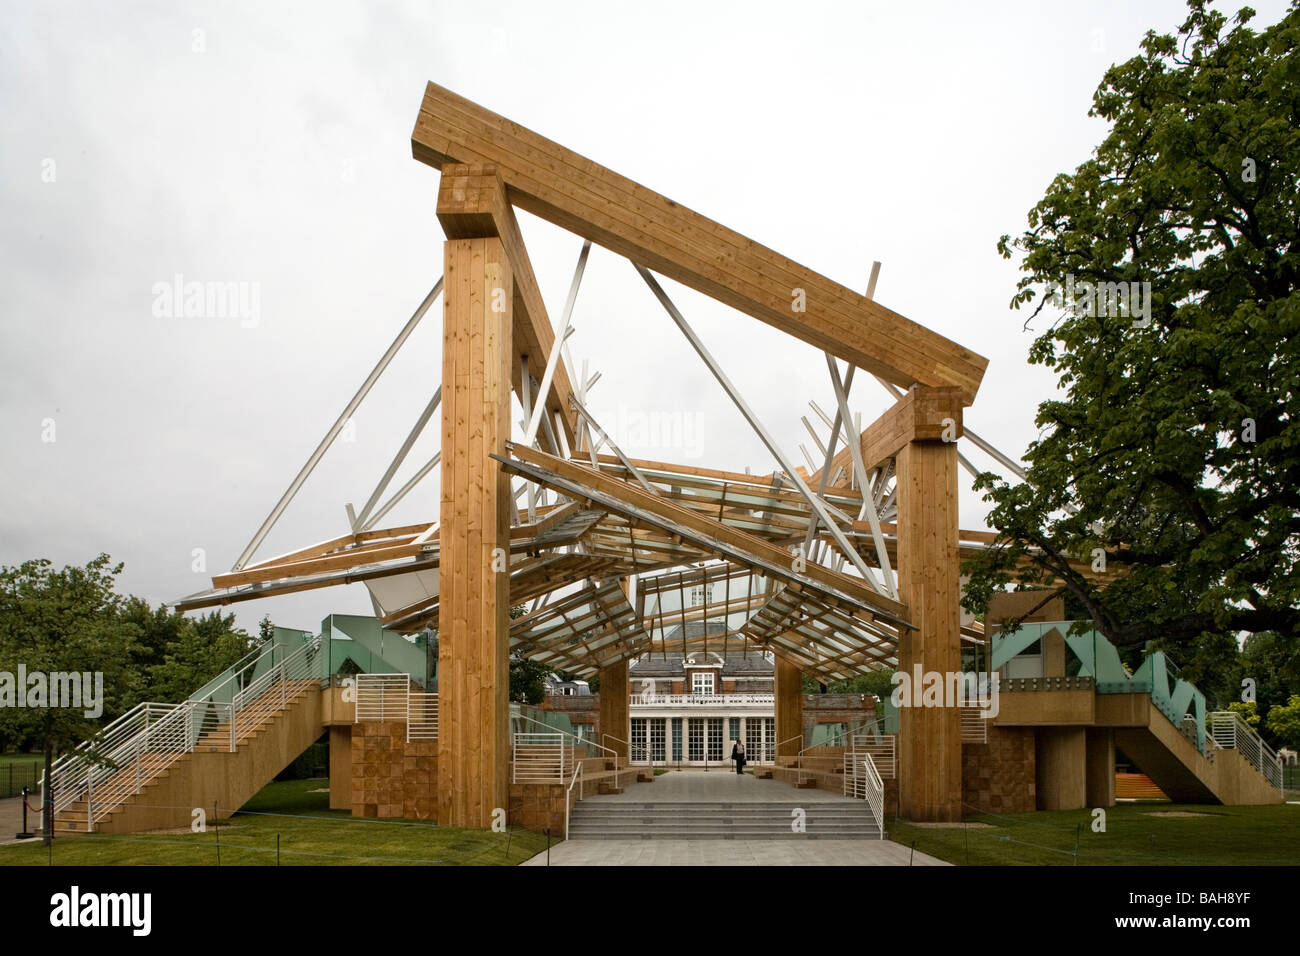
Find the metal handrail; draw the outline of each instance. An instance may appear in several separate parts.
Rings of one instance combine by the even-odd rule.
[[[409,718],[410,675],[403,673],[370,673],[356,675],[356,705],[354,709],[354,722],[398,720]]]
[[[870,753],[845,753],[844,758],[844,776],[843,791],[846,796],[866,800],[878,827],[883,837],[884,809],[884,786],[883,779]]]
[[[311,675],[311,667],[306,663],[319,648],[318,637],[294,649],[252,682],[232,693],[230,702],[214,700],[218,692],[259,664],[266,655],[274,660],[277,645],[273,643],[255,649],[181,704],[141,702],[86,741],[52,763],[48,781],[43,773],[41,780],[42,792],[56,814],[86,797],[88,831],[93,831],[96,818],[112,811],[126,797],[140,789],[183,755],[193,751],[204,734],[204,722],[209,709],[216,714],[226,711],[232,752],[237,748],[237,717],[247,704],[267,693],[278,681],[281,686],[281,709],[287,706],[287,680]],[[150,761],[146,770],[144,758],[150,754],[167,756]]]
[[[593,746],[612,754],[615,761],[615,769],[619,771],[618,756],[617,752],[598,743],[563,731],[519,711],[517,716],[539,726],[546,728],[547,732],[558,733],[576,742],[573,746],[580,746],[585,747]]]
[[[799,751],[796,757],[799,773],[798,780],[802,783],[802,762],[804,754],[813,749],[836,746],[832,741],[848,735],[864,733],[863,728],[853,729],[846,725],[845,729],[833,735],[825,742],[814,745],[810,744]]]
[[[1268,782],[1284,792],[1284,774],[1281,759],[1259,735],[1239,714],[1233,711],[1218,711],[1208,714],[1209,736],[1220,749],[1233,749],[1242,755]],[[1243,739],[1247,746],[1241,746]]]
[[[623,743],[627,748],[629,767],[632,762],[632,746],[630,742],[622,739],[611,733],[602,732],[601,737],[602,741],[608,738],[620,743]],[[617,759],[617,751],[615,751],[616,769],[618,768]],[[649,751],[648,746],[646,749],[648,760]],[[601,749],[611,749],[603,747]]]
[[[412,691],[408,694],[407,705],[407,741],[420,740],[436,740],[438,736],[439,710],[439,697],[437,693],[417,692]]]
[[[511,783],[534,783],[563,782],[568,771],[568,760],[572,760],[573,745],[566,746],[563,733],[553,731],[546,733],[519,732],[512,735]],[[553,774],[549,757],[532,757],[526,761],[521,761],[520,754],[521,747],[555,748],[558,754],[558,773]],[[553,742],[548,738],[555,738]]]
[[[863,754],[866,779],[865,797],[882,837],[884,832],[884,784],[875,766],[873,758],[868,754]]]
[[[583,765],[581,761],[578,761],[566,792],[565,815],[565,840],[569,840],[570,807],[572,790],[575,782],[580,782],[583,778]],[[579,800],[583,799],[584,795],[582,785],[579,788]]]
[[[783,744],[797,740],[802,744],[805,736],[801,733],[784,740],[777,741],[773,748],[773,762],[774,766],[779,765],[780,749]],[[802,772],[799,763],[798,755],[796,755],[797,782],[802,784]],[[798,752],[802,754],[802,750]]]

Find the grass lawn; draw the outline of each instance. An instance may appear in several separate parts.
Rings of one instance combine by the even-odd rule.
[[[92,835],[56,838],[53,847],[54,865],[217,865],[220,842],[220,865],[277,865],[277,835],[280,865],[484,865],[517,864],[546,849],[546,836],[517,828],[511,834],[436,826],[427,821],[365,820],[328,808],[328,794],[311,792],[328,786],[326,779],[270,783],[234,817],[204,833],[178,832],[132,835]],[[48,849],[38,844],[0,847],[0,865],[44,865],[49,862]]]
[[[0,753],[0,767],[6,767],[11,764],[25,764],[40,765],[43,760],[43,756],[36,754],[8,754]]]
[[[988,824],[984,827],[927,827],[893,821],[886,827],[890,839],[957,865],[1075,865],[1076,830],[1079,865],[1300,865],[1300,805],[1241,807],[1182,805],[1156,801],[1121,804],[1106,811],[1106,833],[1093,833],[1091,810],[1010,814],[982,814],[967,818],[968,823]]]

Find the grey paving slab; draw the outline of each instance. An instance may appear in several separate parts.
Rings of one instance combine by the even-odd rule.
[[[22,817],[22,797],[0,799],[0,845],[15,842],[15,834],[21,829]],[[33,812],[28,814],[28,826],[34,830],[39,825],[39,813]],[[34,804],[39,803],[40,796],[30,798]]]
[[[549,866],[672,866],[949,865],[939,860],[888,840],[866,839],[636,839],[575,839],[553,846],[549,851]],[[861,801],[818,789],[798,790],[788,783],[723,772],[675,771],[657,776],[653,782],[630,785],[620,794],[590,796],[581,802],[585,805],[620,804],[750,804],[786,807],[812,804],[850,804],[860,808]],[[548,854],[543,852],[523,865],[547,866]]]
[[[565,841],[549,850],[549,866],[857,866],[948,866],[945,862],[921,853],[913,854],[909,847],[887,840],[810,840],[805,842],[788,840],[704,840],[692,841],[656,840],[616,841],[604,840]],[[526,866],[548,866],[548,854],[544,852],[522,864]]]

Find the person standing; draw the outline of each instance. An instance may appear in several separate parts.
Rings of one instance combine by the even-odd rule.
[[[737,775],[743,774],[743,769],[746,762],[745,748],[742,742],[737,741],[733,744],[733,748],[731,758],[735,762]]]

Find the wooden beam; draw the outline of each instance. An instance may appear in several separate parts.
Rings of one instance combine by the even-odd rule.
[[[987,365],[987,359],[691,210],[435,84],[429,82],[411,137],[414,158],[440,168],[450,163],[495,164],[513,204],[899,385],[959,386],[968,405],[973,400]]]
[[[556,335],[548,314],[513,210],[506,198],[505,189],[494,165],[449,164],[442,169],[436,214],[448,239],[496,237],[501,240],[507,254],[512,275],[513,323],[512,385],[522,401],[522,356],[528,356],[530,375],[540,381]],[[568,442],[574,443],[577,415],[568,402],[572,389],[568,371],[561,357],[545,404],[552,422],[556,413],[561,414]]]
[[[440,520],[438,822],[443,826],[489,827],[496,809],[508,807],[509,768],[508,651],[509,574],[502,564],[510,546],[509,480],[490,455],[503,453],[510,430],[510,379],[512,316],[511,296],[501,294],[512,282],[508,253],[499,237],[450,240],[445,242],[441,505]]]
[[[956,388],[928,388],[914,387],[907,392],[887,411],[862,431],[860,438],[863,466],[868,470],[895,456],[908,443],[915,440],[946,440],[954,443],[962,436],[962,393]],[[831,475],[842,467],[849,473],[853,467],[851,449],[846,446],[832,458]]]

